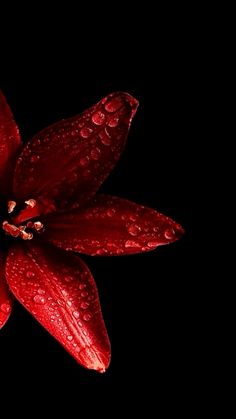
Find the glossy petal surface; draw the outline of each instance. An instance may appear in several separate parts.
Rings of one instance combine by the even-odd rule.
[[[23,246],[16,245],[12,248],[7,260],[6,273],[8,283],[14,295],[31,313],[65,348],[82,366],[102,372],[108,367],[110,359],[110,345],[101,313],[97,290],[92,276],[86,265],[77,256],[63,252],[58,249],[46,246],[42,248],[32,244]]]
[[[14,158],[18,149],[21,144],[20,136],[19,131],[15,122],[11,111],[2,92],[0,90],[0,193],[6,193],[9,189],[11,187],[11,183]]]
[[[41,198],[42,202],[51,202],[51,208],[58,209],[70,208],[74,206],[79,206],[94,194],[110,172],[119,158],[124,146],[132,118],[136,111],[138,103],[133,97],[126,93],[113,93],[96,104],[80,115],[60,122],[47,128],[35,136],[24,148],[17,162],[14,180],[14,191],[16,198],[25,199],[32,198],[36,199]]]
[[[115,255],[139,253],[152,250],[158,246],[170,243],[176,241],[183,235],[183,231],[182,227],[168,217],[153,210],[120,198],[103,195],[97,195],[89,205],[89,207],[82,210],[74,210],[61,214],[52,214],[45,217],[45,238],[58,246],[68,250],[72,250],[91,255]]]
[[[0,251],[0,329],[2,328],[7,321],[11,313],[12,309],[12,304],[13,300],[6,282],[5,277],[5,256]]]

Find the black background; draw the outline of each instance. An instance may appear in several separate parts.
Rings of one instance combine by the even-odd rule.
[[[192,144],[196,139],[196,129],[194,117],[197,89],[196,64],[193,52],[194,40],[178,21],[174,26],[167,19],[166,24],[143,37],[144,28],[137,23],[127,28],[119,40],[121,25],[105,30],[107,36],[119,35],[111,44],[94,36],[91,42],[80,34],[73,33],[72,39],[61,37],[30,45],[30,30],[25,42],[18,44],[16,39],[3,62],[0,71],[0,85],[13,111],[24,141],[49,124],[82,111],[112,91],[127,91],[139,100],[140,106],[132,125],[126,149],[112,174],[102,187],[104,192],[120,196],[154,208],[170,216],[183,225],[187,232],[181,241],[146,254],[126,257],[96,258],[84,257],[93,273],[99,290],[102,308],[112,346],[112,361],[109,370],[104,374],[88,371],[79,366],[49,334],[17,303],[8,324],[2,329],[0,336],[0,349],[3,362],[1,373],[2,380],[9,380],[12,393],[22,390],[26,397],[33,388],[41,401],[47,396],[56,401],[62,393],[65,400],[75,400],[92,391],[102,391],[104,400],[108,393],[119,400],[130,399],[133,390],[139,395],[145,390],[155,393],[163,404],[171,398],[171,404],[180,403],[191,396],[191,383],[196,371],[195,344],[193,336],[193,306],[195,302],[195,284],[192,262],[193,226],[191,177],[192,173]]]

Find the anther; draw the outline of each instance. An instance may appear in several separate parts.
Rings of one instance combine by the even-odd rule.
[[[30,232],[28,233],[24,231],[21,231],[20,233],[20,237],[24,240],[31,240],[33,238],[33,234]]]
[[[25,204],[30,207],[33,208],[36,206],[36,201],[34,199],[30,199],[26,201],[25,200]]]
[[[20,231],[19,228],[13,225],[8,223],[7,221],[3,221],[2,226],[2,227],[5,232],[13,237],[18,237],[20,235]]]
[[[44,228],[43,224],[39,221],[35,221],[37,222],[34,222],[34,227],[36,231],[39,231]]]
[[[15,207],[16,207],[16,202],[14,201],[8,201],[8,212],[9,214],[13,212]]]

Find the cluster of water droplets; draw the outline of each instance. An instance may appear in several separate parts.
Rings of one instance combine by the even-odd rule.
[[[155,248],[159,245],[168,243],[177,239],[178,231],[178,226],[171,220],[167,217],[151,209],[137,205],[125,200],[103,196],[101,197],[97,196],[92,206],[91,206],[81,214],[75,213],[71,213],[67,215],[65,221],[70,225],[79,226],[73,230],[70,230],[70,236],[67,241],[63,236],[63,246],[68,250],[75,250],[93,255],[121,255],[125,253],[132,253],[151,250]],[[57,232],[54,230],[55,243],[60,246],[60,237],[57,241]]]
[[[23,157],[18,158],[17,171],[21,168],[21,177],[25,176],[21,166],[25,165],[27,172],[27,185],[22,186],[20,182],[20,176],[18,176],[19,182],[18,189],[24,188],[29,192],[33,187],[37,189],[37,185],[43,182],[42,177],[42,169],[47,167],[48,178],[47,183],[51,182],[50,192],[52,200],[60,196],[64,196],[64,202],[58,202],[59,207],[68,204],[70,198],[75,192],[77,188],[78,182],[88,182],[93,175],[93,184],[101,183],[113,166],[115,162],[119,158],[127,132],[132,112],[132,106],[128,97],[119,95],[109,96],[79,116],[62,121],[44,130],[35,137],[23,151]],[[57,162],[57,166],[53,168],[53,175],[50,179],[50,169],[49,162],[52,158]],[[63,172],[67,174],[63,178],[61,175]],[[58,175],[54,176],[57,171]]]
[[[71,342],[74,349],[79,351],[84,348],[92,345],[92,337],[90,336],[88,327],[98,309],[98,298],[95,290],[92,286],[90,272],[79,267],[73,274],[71,269],[60,264],[60,271],[50,270],[50,267],[42,259],[40,262],[35,258],[31,258],[31,263],[27,264],[25,260],[20,263],[15,263],[11,264],[12,276],[12,289],[17,290],[21,303],[44,325],[50,321],[51,325],[48,329],[57,337],[64,336],[65,341]],[[73,343],[75,329],[76,331],[76,342]],[[7,310],[6,304],[0,309]]]

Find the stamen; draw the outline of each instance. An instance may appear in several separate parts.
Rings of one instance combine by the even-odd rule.
[[[36,231],[39,231],[44,228],[43,224],[39,221],[35,221],[37,222],[33,222],[35,223],[33,224]]]
[[[8,201],[8,212],[9,214],[13,212],[15,207],[16,207],[16,202],[14,201]]]
[[[19,237],[25,240],[31,240],[33,237],[33,233],[25,230],[27,229],[31,229],[37,232],[41,232],[44,231],[44,225],[39,221],[29,221],[24,225],[23,223],[28,219],[37,217],[40,213],[37,203],[34,199],[30,199],[25,202],[26,206],[20,213],[15,216],[11,217],[10,221],[14,223],[13,225],[6,220],[2,222],[2,228],[6,233],[6,234],[16,238]],[[15,201],[8,201],[8,213],[11,214],[14,210],[17,205]]]
[[[31,240],[33,238],[33,234],[30,232],[28,233],[24,231],[21,231],[20,235],[23,240]]]
[[[30,207],[33,208],[36,206],[36,201],[34,199],[30,199],[26,201],[25,200],[25,204]]]
[[[20,231],[19,228],[13,225],[8,223],[7,221],[3,221],[2,226],[3,230],[7,233],[13,237],[18,237],[20,235]]]

